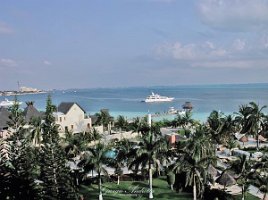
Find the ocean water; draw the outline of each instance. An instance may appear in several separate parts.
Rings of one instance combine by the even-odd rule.
[[[223,112],[226,114],[231,114],[238,111],[239,106],[253,101],[257,103],[261,106],[268,105],[268,84],[242,84],[240,85],[212,85],[190,86],[154,87],[143,87],[121,88],[106,89],[102,88],[98,89],[82,89],[56,90],[50,93],[54,104],[57,105],[61,102],[76,102],[81,105],[88,114],[94,114],[103,108],[107,108],[114,117],[121,115],[131,118],[138,116],[143,116],[149,113],[162,113],[167,111],[171,106],[181,110],[181,106],[187,101],[189,101],[194,105],[193,114],[193,118],[201,121],[205,121],[211,111],[215,110]],[[35,101],[35,107],[40,110],[45,110],[46,100],[48,94],[30,94],[28,95],[22,95],[18,96],[19,101]],[[175,97],[175,100],[171,102],[159,103],[149,103],[141,102],[152,92],[165,96]],[[7,97],[1,96],[0,100],[7,98],[11,100],[15,98],[11,96]],[[160,118],[166,118],[170,119],[175,116],[164,116]],[[22,108],[26,106],[23,102]]]

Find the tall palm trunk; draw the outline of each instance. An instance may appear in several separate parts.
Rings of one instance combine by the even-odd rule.
[[[193,200],[196,200],[197,198],[196,191],[196,187],[195,174],[193,178],[194,183],[193,188]]]
[[[257,141],[257,150],[259,150],[259,134],[257,134],[256,143]]]
[[[151,163],[149,163],[149,186],[150,188],[149,199],[153,199],[152,183],[152,172]]]
[[[263,198],[263,200],[264,200],[268,199],[266,198],[267,194],[265,191]]]
[[[243,183],[242,188],[242,200],[245,200],[245,187]]]
[[[152,183],[152,170],[151,161],[151,157],[149,160],[149,186],[150,188],[149,199],[153,199]],[[151,137],[150,138],[151,144],[153,140],[153,136],[151,131],[151,127],[152,123],[151,114],[148,114],[148,124],[150,128],[150,129],[149,133]]]
[[[117,180],[117,185],[121,184],[120,183],[120,175],[118,175]]]
[[[79,181],[77,176],[76,179],[76,185],[79,186]]]
[[[101,188],[101,179],[100,172],[98,172],[99,184],[99,200],[103,200]]]

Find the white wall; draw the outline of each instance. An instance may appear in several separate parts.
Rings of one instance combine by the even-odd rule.
[[[60,113],[57,117],[57,119],[56,123],[60,125],[60,132],[64,132],[65,131],[65,127],[68,127],[68,130],[74,133],[79,132],[86,131],[87,129],[92,127],[91,118],[85,118],[85,114],[83,110],[76,104],[74,104],[66,114],[67,115],[60,115]]]

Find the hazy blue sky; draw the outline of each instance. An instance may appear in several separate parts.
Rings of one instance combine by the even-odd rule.
[[[61,88],[121,87],[135,86],[198,84],[268,82],[268,0],[42,0],[0,0],[0,90],[9,89],[16,89],[17,80],[23,85],[44,89]]]

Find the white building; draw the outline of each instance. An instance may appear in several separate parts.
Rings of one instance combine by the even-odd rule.
[[[89,130],[92,126],[91,118],[87,116],[85,111],[81,106],[74,102],[62,102],[58,107],[56,114],[55,112],[54,114],[56,122],[59,126],[59,132],[65,132],[65,130],[75,133],[81,132]]]
[[[22,86],[21,88],[20,86],[20,92],[41,92],[41,90],[34,88]]]

